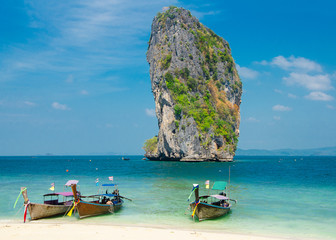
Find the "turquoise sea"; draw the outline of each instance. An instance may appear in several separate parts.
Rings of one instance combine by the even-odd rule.
[[[114,182],[118,183],[121,195],[131,198],[132,202],[126,200],[122,210],[114,214],[78,220],[76,217],[63,217],[40,220],[42,222],[54,222],[71,223],[75,222],[120,225],[151,226],[180,228],[272,236],[289,237],[299,239],[336,239],[336,157],[236,157],[234,162],[228,163],[204,162],[197,163],[144,161],[141,156],[128,156],[130,161],[123,161],[120,156],[39,156],[35,157],[0,157],[0,222],[23,222],[23,200],[20,196],[16,209],[12,208],[22,186],[27,187],[30,201],[35,202],[43,202],[43,194],[50,192],[51,183],[55,183],[56,191],[63,191],[65,182],[70,179],[78,179],[81,193],[87,195],[96,193],[98,189],[95,182],[98,177],[100,184],[109,182],[108,177],[113,176]],[[200,183],[200,194],[207,194],[204,181],[229,180],[229,167],[230,169],[230,197],[239,201],[233,206],[230,214],[219,219],[200,222],[192,221],[187,199],[192,189],[192,183]]]

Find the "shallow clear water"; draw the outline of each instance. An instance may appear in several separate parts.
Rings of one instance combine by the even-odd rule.
[[[79,220],[75,217],[64,217],[38,220],[44,222],[76,222],[108,224],[131,224],[143,226],[162,226],[180,228],[235,232],[246,234],[276,235],[286,237],[332,239],[336,239],[336,157],[237,157],[233,163],[220,163],[210,162],[196,163],[174,162],[154,162],[141,160],[142,156],[129,156],[131,161],[122,161],[120,156],[41,156],[37,157],[0,157],[0,221],[8,221],[21,222],[23,213],[22,206],[23,200],[20,196],[17,207],[13,210],[13,205],[20,191],[20,186],[28,187],[28,195],[31,202],[42,202],[42,195],[49,192],[50,184],[55,181],[56,191],[63,191],[65,182],[70,179],[78,179],[82,194],[87,195],[96,193],[98,189],[95,183],[96,178],[100,178],[100,183],[108,183],[108,176],[114,176],[114,182],[118,183],[121,195],[131,198],[132,202],[126,200],[122,210],[114,214]],[[204,181],[229,180],[229,166],[230,168],[230,197],[239,201],[233,206],[230,214],[219,219],[200,222],[195,222],[191,219],[187,199],[194,183],[200,183],[200,194],[207,194]]]

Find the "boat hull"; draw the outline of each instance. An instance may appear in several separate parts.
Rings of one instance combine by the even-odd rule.
[[[118,199],[120,200],[116,201],[111,200],[115,203],[113,204],[103,204],[98,202],[100,201],[91,201],[93,202],[84,201],[79,198],[78,197],[76,188],[76,184],[75,184],[71,186],[71,187],[74,194],[76,203],[75,204],[79,217],[82,218],[101,215],[115,212],[121,208],[123,201],[124,200]]]
[[[60,215],[64,215],[69,209],[70,211],[71,206],[61,205],[53,205],[43,204],[33,203],[29,203],[28,208],[29,213],[32,220],[36,220],[38,219],[51,217]]]
[[[114,209],[114,212],[116,212],[121,209],[123,202],[123,200],[120,200],[120,202],[116,204],[113,205]]]
[[[93,216],[101,215],[111,213],[113,213],[121,208],[122,204],[123,203],[115,204],[117,205],[109,204],[102,204],[80,201],[77,205],[76,207],[80,218],[83,218]]]
[[[195,215],[198,217],[199,221],[205,220],[208,219],[214,219],[223,216],[229,212],[230,211],[230,207],[223,207],[215,205],[208,204],[206,203],[200,202],[197,206],[195,211]],[[194,202],[190,204],[192,212],[194,212],[194,211],[196,204],[195,202]]]

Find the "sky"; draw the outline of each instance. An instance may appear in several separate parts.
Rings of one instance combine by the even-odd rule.
[[[57,155],[118,154],[143,154],[142,146],[145,140],[159,133],[146,55],[153,17],[165,7],[172,5],[188,9],[205,25],[229,42],[236,65],[243,84],[239,148],[246,149],[277,149],[286,148],[303,149],[336,146],[336,30],[336,3],[332,1],[294,1],[238,1],[214,0],[210,1],[188,0],[75,0],[71,1],[49,0],[27,0],[2,1],[0,12],[0,155],[36,155],[53,154]]]

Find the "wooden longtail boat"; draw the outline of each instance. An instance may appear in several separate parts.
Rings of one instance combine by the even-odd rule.
[[[75,207],[77,210],[80,218],[83,218],[93,216],[101,215],[111,213],[113,213],[117,211],[121,208],[124,201],[122,200],[118,190],[117,188],[113,193],[109,193],[93,195],[89,196],[75,196]],[[74,194],[76,191],[76,185],[72,185],[72,190]],[[104,184],[101,186],[117,186],[114,184]],[[89,198],[95,199],[91,201],[86,201],[82,199]]]
[[[22,195],[24,199],[24,204],[28,210],[31,218],[31,220],[35,220],[43,218],[54,217],[52,216],[64,215],[71,207],[73,203],[73,192],[64,192],[52,193],[43,195],[44,199],[44,204],[30,202],[27,193],[27,188],[21,186]],[[63,201],[59,202],[59,196],[63,196]],[[79,182],[75,180],[71,180],[66,184],[73,181],[77,183]],[[25,212],[25,220],[26,218],[26,210]],[[69,186],[71,185],[66,185]]]
[[[220,217],[226,214],[230,211],[231,207],[230,200],[235,201],[236,200],[229,199],[224,191],[227,183],[222,181],[220,182],[215,182],[215,183],[212,189],[215,190],[224,190],[220,194],[199,196],[199,185],[195,183],[192,190],[195,194],[195,201],[190,204],[191,209],[193,218],[195,214],[200,221],[208,219],[212,219]]]

